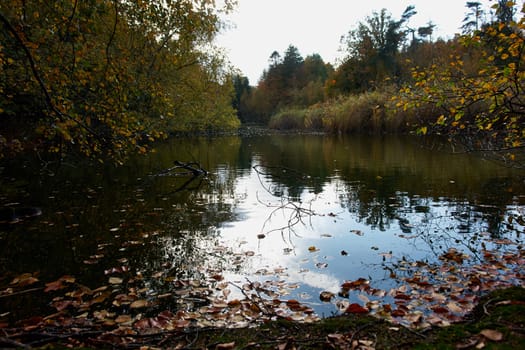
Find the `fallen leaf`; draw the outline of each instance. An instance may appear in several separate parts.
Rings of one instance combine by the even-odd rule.
[[[335,296],[334,293],[328,291],[324,291],[320,293],[320,300],[324,302],[330,302],[333,297]]]
[[[122,284],[123,280],[122,278],[116,277],[110,277],[109,279],[109,283],[112,284]]]
[[[485,329],[479,333],[489,340],[497,342],[501,341],[503,338],[503,334],[497,330]]]
[[[125,323],[131,322],[132,320],[132,319],[131,315],[119,315],[115,320],[115,322],[120,324]]]
[[[356,303],[353,303],[349,305],[345,312],[347,313],[362,314],[366,314],[370,311],[369,310]]]
[[[363,236],[364,235],[363,231],[355,229],[354,230],[350,230],[350,232],[355,234],[359,236]]]
[[[63,285],[61,280],[57,280],[52,282],[46,283],[46,287],[44,290],[44,292],[56,291],[64,288],[65,286]]]
[[[141,308],[149,306],[149,302],[147,300],[141,299],[142,300],[137,300],[131,303],[130,308]]]

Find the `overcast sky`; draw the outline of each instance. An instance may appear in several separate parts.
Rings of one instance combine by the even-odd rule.
[[[418,13],[408,23],[413,27],[425,26],[429,21],[436,25],[435,37],[449,38],[459,31],[467,10],[464,0],[290,0],[239,0],[239,6],[235,12],[225,19],[233,26],[218,37],[217,44],[225,49],[233,65],[241,70],[243,74],[249,78],[251,85],[256,85],[264,69],[268,68],[268,59],[273,51],[277,51],[282,55],[290,44],[296,46],[303,57],[315,53],[320,54],[324,61],[335,64],[337,58],[341,56],[339,39],[374,11],[378,12],[385,7],[392,15],[394,19],[399,19],[407,6],[414,5]],[[478,0],[488,7],[494,0]]]

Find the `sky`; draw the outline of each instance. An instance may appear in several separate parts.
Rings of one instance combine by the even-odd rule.
[[[303,58],[314,53],[319,54],[325,61],[337,65],[337,59],[342,57],[340,50],[340,38],[354,28],[368,16],[385,8],[397,21],[408,5],[414,5],[417,13],[408,23],[413,27],[425,26],[430,21],[436,25],[434,37],[451,38],[456,33],[461,32],[460,27],[467,11],[464,0],[298,0],[239,0],[239,4],[235,12],[224,18],[231,28],[223,31],[218,37],[216,43],[224,49],[232,64],[248,77],[251,85],[256,85],[264,69],[268,68],[270,55],[276,50],[282,57],[289,44],[296,46]],[[478,0],[487,7],[495,1],[494,0]]]

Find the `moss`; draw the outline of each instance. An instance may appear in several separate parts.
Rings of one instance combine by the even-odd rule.
[[[337,339],[341,339],[341,348],[353,341],[371,341],[375,349],[457,349],[458,344],[463,345],[471,341],[484,341],[486,349],[516,349],[525,348],[525,302],[525,289],[516,287],[494,292],[483,298],[478,306],[466,321],[443,328],[437,328],[426,331],[417,331],[395,326],[386,321],[365,316],[352,315],[327,318],[315,324],[303,324],[285,320],[280,320],[255,328],[228,330],[215,330],[211,332],[203,332],[194,346],[212,348],[219,344],[235,342],[235,348],[275,349],[279,345],[290,349],[294,347],[304,349],[337,348]],[[484,339],[479,333],[486,329],[497,330],[503,334],[503,341],[495,342]]]
[[[287,349],[360,348],[359,345],[368,346],[379,349],[473,349],[482,345],[484,349],[525,349],[525,289],[516,287],[493,292],[482,299],[478,306],[465,321],[443,328],[436,328],[424,331],[418,331],[396,326],[383,320],[361,315],[350,315],[328,318],[316,323],[307,324],[281,319],[252,328],[232,329],[195,329],[180,333],[154,334],[142,337],[144,347],[159,348],[208,349],[271,349],[282,348]],[[490,341],[479,333],[488,329],[499,332],[503,335],[502,341]],[[104,347],[111,348],[111,343],[95,343],[97,348]],[[46,348],[61,348],[60,343],[46,344]]]

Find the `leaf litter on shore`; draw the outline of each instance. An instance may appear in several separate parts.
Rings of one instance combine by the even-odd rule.
[[[36,273],[26,273],[15,277],[8,286],[0,291],[0,297],[15,295],[35,285],[51,298],[49,304],[55,311],[45,316],[33,316],[16,322],[16,326],[0,319],[0,325],[7,337],[13,332],[52,328],[56,331],[60,329],[99,329],[99,340],[111,339],[115,342],[132,342],[136,335],[180,331],[193,328],[218,327],[226,328],[249,327],[280,319],[304,322],[314,322],[320,319],[309,306],[287,296],[298,284],[285,282],[286,268],[281,267],[261,269],[258,273],[262,280],[229,281],[218,269],[200,266],[201,279],[182,279],[171,276],[168,269],[152,272],[150,276],[132,266],[126,258],[118,258],[115,267],[104,270],[108,283],[92,289],[83,285],[73,276],[66,275],[42,285]],[[389,290],[376,289],[371,280],[361,278],[341,282],[339,294],[323,291],[318,298],[325,303],[333,303],[341,313],[370,315],[413,329],[422,329],[434,326],[446,326],[463,319],[474,307],[485,292],[510,286],[525,286],[525,275],[521,269],[525,262],[524,249],[516,247],[508,250],[482,250],[480,261],[452,247],[443,253],[435,263],[402,259],[391,263],[391,276],[398,284]],[[231,255],[231,262],[240,266],[255,255],[252,251],[233,253],[223,246],[216,246],[217,253]],[[156,280],[165,287],[162,293],[149,287],[150,280]],[[332,335],[329,340],[337,344],[346,340],[341,335]],[[495,339],[500,336],[489,330],[484,338]],[[493,244],[511,246],[511,242],[499,240]],[[8,312],[1,316],[7,319]],[[356,343],[363,347],[369,344]]]

